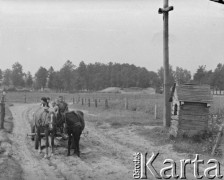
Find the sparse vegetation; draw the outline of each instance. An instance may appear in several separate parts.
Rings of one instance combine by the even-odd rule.
[[[148,129],[144,128],[145,129],[139,129],[138,134],[150,140],[151,141],[153,141],[154,145],[158,146],[160,145],[164,145],[172,142],[171,141],[169,138],[169,130],[166,128],[159,126],[161,127],[156,127]]]
[[[6,107],[6,114],[4,126],[5,129],[4,130],[0,130],[0,156],[1,160],[0,167],[0,179],[8,180],[6,179],[14,180],[18,180],[22,179],[22,169],[20,165],[12,156],[12,143],[10,139],[9,138],[9,133],[11,133],[13,128],[13,121],[12,115],[7,106]]]

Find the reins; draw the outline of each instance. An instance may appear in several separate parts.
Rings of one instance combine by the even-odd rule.
[[[63,113],[61,113],[62,119],[63,119],[62,122],[64,123],[64,127],[66,127],[67,128],[68,124],[67,124],[66,112]],[[64,121],[64,122],[63,121]]]

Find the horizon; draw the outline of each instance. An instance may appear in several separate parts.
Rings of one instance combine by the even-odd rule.
[[[98,62],[106,64],[112,62],[134,64],[135,66],[144,67],[149,71],[157,72],[160,67],[163,66],[163,59],[162,36],[163,28],[162,15],[157,14],[158,8],[162,7],[162,1],[154,0],[148,1],[144,0],[140,1],[136,0],[128,1],[127,0],[115,1],[98,0],[92,1],[88,0],[84,1],[71,1],[67,0],[62,2],[56,1],[36,1],[32,2],[24,0],[17,1],[13,0],[9,1],[0,1],[1,9],[0,45],[1,50],[0,57],[2,70],[10,69],[15,62],[19,62],[23,67],[24,72],[30,71],[33,76],[40,66],[48,68],[52,66],[55,70],[59,70],[67,60],[72,61],[74,65],[78,66],[79,62],[84,61],[86,64]],[[222,62],[224,58],[224,36],[223,32],[224,26],[224,6],[210,1],[198,0],[191,0],[187,1],[181,0],[174,0],[169,3],[174,6],[174,10],[170,14],[169,27],[170,31],[170,51],[169,55],[170,63],[175,70],[176,66],[189,70],[193,75],[200,65],[206,65],[206,70],[214,70],[218,63]]]
[[[7,69],[13,70],[12,69],[12,65],[18,62],[20,64],[22,65],[23,70],[23,73],[27,74],[29,71],[34,78],[35,74],[38,70],[41,67],[45,68],[45,69],[49,70],[49,69],[51,66],[47,67],[44,66],[39,66],[36,72],[32,72],[30,70],[24,71],[23,64],[22,64],[19,62],[18,61],[16,62],[14,62],[9,68],[3,69],[0,68],[1,71],[2,69],[2,72],[6,70]],[[118,63],[119,64],[124,64],[135,65],[136,67],[145,68],[150,72],[151,71],[157,73],[158,73],[158,71],[162,66],[158,69],[154,71],[155,70],[150,70],[145,67],[141,66],[137,66],[136,64],[125,63],[124,61],[124,63],[112,62],[114,64]],[[193,72],[188,69],[184,68],[185,67],[181,67],[177,66],[180,68],[182,68],[186,70],[190,71],[192,78],[191,76],[191,80],[196,72]],[[54,71],[60,71],[61,67],[62,68],[66,61],[62,64],[62,66],[57,69],[53,66],[51,67],[53,67]],[[169,64],[172,66],[172,70],[175,71],[176,71],[176,69],[177,65],[174,69],[174,66],[171,65],[173,64]],[[79,64],[81,61],[77,64],[73,64],[75,65],[75,69],[78,68]],[[212,70],[213,73],[215,69],[208,69],[206,66],[206,70],[208,71]],[[89,63],[87,64],[84,60],[83,62],[87,65],[91,64]],[[106,63],[101,63],[107,65],[110,63],[110,62]],[[100,62],[91,62],[93,64],[98,63]],[[220,63],[222,64],[221,61]]]

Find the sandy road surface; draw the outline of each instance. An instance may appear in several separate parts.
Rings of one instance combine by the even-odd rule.
[[[132,159],[132,151],[127,147],[115,142],[114,140],[105,136],[96,130],[88,121],[88,114],[87,119],[86,128],[89,132],[88,137],[82,136],[80,141],[81,151],[81,156],[80,160],[77,156],[66,157],[67,150],[65,142],[60,141],[56,142],[56,151],[54,156],[49,159],[43,159],[44,154],[39,154],[34,148],[34,144],[26,134],[30,132],[30,128],[29,121],[32,117],[32,113],[37,109],[37,105],[33,104],[16,104],[10,108],[10,109],[14,118],[14,129],[10,138],[13,142],[13,157],[19,161],[23,169],[23,178],[28,180],[33,179],[33,180],[46,179],[52,180],[61,179],[85,179],[131,179],[133,166],[129,163],[127,158]]]
[[[84,110],[86,125],[85,131],[89,132],[88,136],[81,136],[80,145],[81,159],[74,155],[67,157],[67,142],[63,141],[56,141],[56,146],[55,155],[48,159],[44,159],[44,153],[40,154],[34,148],[34,144],[26,134],[31,132],[29,122],[32,117],[32,113],[39,107],[34,104],[16,104],[10,108],[10,109],[14,118],[14,129],[10,138],[13,143],[13,157],[19,161],[23,169],[23,178],[28,180],[32,179],[33,180],[52,180],[63,179],[68,180],[72,179],[77,180],[81,179],[84,180],[92,179],[97,180],[105,179],[110,180],[128,180],[133,179],[133,171],[134,167],[133,160],[133,153],[138,152],[149,152],[149,154],[160,151],[160,155],[154,165],[155,168],[159,170],[164,167],[163,162],[166,158],[170,158],[179,161],[180,159],[187,158],[186,154],[178,154],[172,151],[172,147],[170,145],[154,147],[149,141],[136,135],[136,126],[129,126],[122,128],[112,128],[104,122],[101,127],[96,128],[91,120],[96,115],[87,113],[89,112]],[[193,172],[188,172],[187,175],[188,179],[193,179]],[[150,173],[148,173],[148,179],[154,179]]]

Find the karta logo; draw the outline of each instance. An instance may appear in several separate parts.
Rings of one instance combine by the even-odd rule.
[[[160,168],[162,169],[157,169],[153,166],[156,164],[156,160],[159,155],[159,153],[154,154],[153,152],[149,159],[147,159],[147,153],[143,154],[138,152],[139,153],[134,153],[134,161],[133,159],[134,165],[133,178],[136,179],[147,179],[148,177],[148,172],[150,172],[151,176],[155,177],[157,179],[168,179],[172,178],[179,179],[177,178],[183,179],[187,179],[186,174],[186,165],[193,166],[193,171],[195,179],[200,179],[204,178],[213,179],[215,178],[222,179],[223,177],[220,172],[220,163],[215,159],[210,159],[207,161],[207,165],[211,165],[205,169],[204,168],[203,174],[199,172],[199,166],[200,164],[204,164],[204,160],[200,160],[199,158],[199,154],[195,154],[195,159],[191,160],[192,159],[184,159],[180,160],[180,170],[179,175],[176,170],[177,168],[177,164],[174,160],[170,159],[165,159],[163,162],[164,165],[169,165],[164,167]]]

